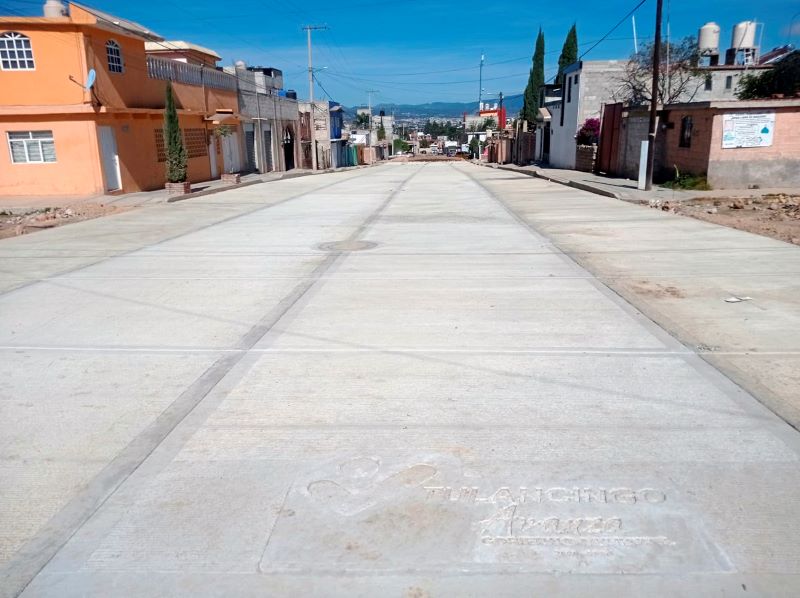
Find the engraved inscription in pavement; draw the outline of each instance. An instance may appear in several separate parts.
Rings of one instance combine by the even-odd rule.
[[[261,571],[310,570],[445,570],[613,573],[671,573],[728,570],[728,562],[705,533],[691,509],[671,494],[669,487],[587,484],[492,484],[473,471],[467,484],[447,484],[447,480],[465,478],[451,456],[426,456],[400,462],[384,461],[377,457],[358,457],[327,465],[294,483],[267,542],[261,564]]]

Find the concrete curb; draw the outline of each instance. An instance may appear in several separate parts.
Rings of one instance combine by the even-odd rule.
[[[266,182],[262,180],[254,180],[252,181],[247,181],[237,184],[227,185],[204,190],[192,193],[173,196],[167,198],[166,203],[172,203],[177,202],[193,198],[206,196],[225,191],[254,185]]]
[[[201,197],[253,185],[309,176],[354,170],[371,167],[380,164],[361,165],[352,167],[344,167],[336,169],[331,169],[321,170],[317,172],[301,172],[295,173],[291,172],[285,172],[279,177],[266,180],[260,179],[252,180],[230,185],[226,185],[191,193],[169,197],[166,201],[168,203],[173,203],[189,199]]]
[[[594,185],[589,184],[582,181],[566,180],[546,174],[546,171],[536,170],[524,170],[518,167],[472,162],[481,166],[504,170],[538,178],[563,185],[568,186],[595,194],[620,200],[638,204],[643,202],[637,199],[625,198],[619,194]]]

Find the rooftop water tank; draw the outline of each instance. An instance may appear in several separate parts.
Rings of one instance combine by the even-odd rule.
[[[755,48],[756,22],[754,21],[743,21],[734,26],[731,44],[731,49],[738,49]]]
[[[708,22],[699,29],[698,40],[698,48],[701,54],[715,54],[719,53],[719,49],[720,27],[714,22]]]
[[[54,18],[66,16],[67,12],[66,6],[59,0],[46,0],[46,1],[43,7],[43,13],[44,17]]]

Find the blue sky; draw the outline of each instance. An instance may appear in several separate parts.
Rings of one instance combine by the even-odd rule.
[[[552,74],[568,28],[576,22],[581,53],[606,34],[638,1],[613,1],[602,4],[588,0],[574,0],[566,5],[515,0],[440,2],[424,0],[334,2],[287,0],[275,2],[244,0],[229,4],[204,0],[142,0],[130,3],[110,0],[85,0],[86,4],[139,22],[167,38],[189,41],[215,49],[227,64],[241,58],[251,65],[273,66],[284,71],[287,88],[295,88],[301,97],[307,97],[306,38],[301,25],[308,23],[328,25],[329,30],[314,33],[314,67],[327,67],[317,74],[323,88],[315,87],[315,97],[328,95],[347,105],[366,103],[366,89],[380,90],[374,101],[405,103],[476,100],[478,92],[478,65],[482,51],[487,61],[484,70],[484,96],[520,93],[525,86],[537,30],[541,26],[546,36],[546,74]],[[757,3],[715,0],[663,0],[669,4],[671,38],[695,35],[699,26],[712,19],[722,27],[721,46],[728,46],[733,24],[751,18],[764,23],[763,50],[788,42],[800,45],[800,14],[795,19],[792,33],[788,27],[793,16],[800,11],[800,1],[762,0]],[[584,59],[624,59],[633,51],[632,26],[629,18],[605,40],[589,52]],[[656,0],[647,0],[635,13],[640,41],[652,37]],[[1,0],[0,13],[39,14],[44,0]]]

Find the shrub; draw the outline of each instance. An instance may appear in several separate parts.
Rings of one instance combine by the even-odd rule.
[[[576,139],[576,143],[580,145],[590,145],[598,142],[600,131],[600,120],[596,118],[588,118],[577,132]]]

